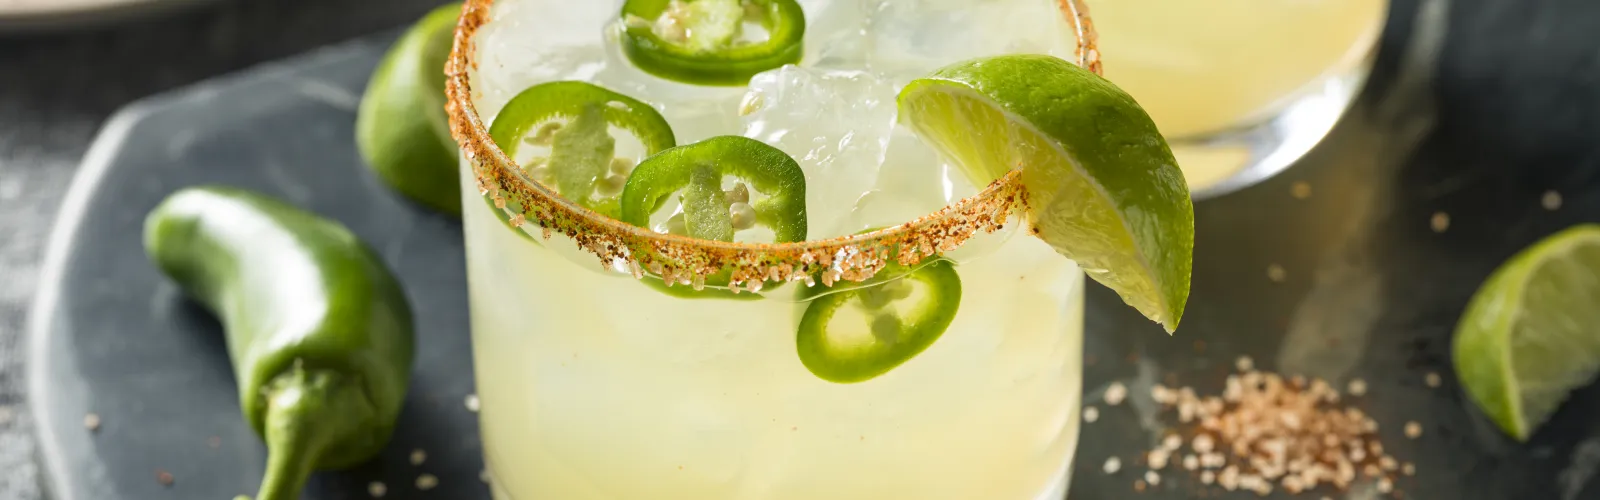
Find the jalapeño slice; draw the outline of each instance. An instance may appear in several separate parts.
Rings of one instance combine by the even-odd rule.
[[[654,108],[628,96],[588,83],[576,81],[559,81],[529,87],[509,101],[494,120],[490,132],[496,143],[507,155],[514,157],[524,143],[549,147],[549,155],[536,158],[522,166],[529,177],[556,188],[562,196],[609,217],[617,217],[619,210],[617,199],[633,166],[633,161],[615,156],[615,140],[609,131],[612,126],[634,135],[645,149],[644,155],[649,156],[675,146],[672,128]]]
[[[685,83],[705,85],[745,85],[754,74],[801,61],[803,52],[804,12],[796,0],[626,0],[622,10],[623,28],[621,42],[625,54],[639,68],[656,76]],[[764,40],[754,40],[744,29],[745,22],[753,22],[762,26],[768,34]]]
[[[718,136],[696,143],[669,149],[648,158],[635,169],[626,184],[621,197],[621,221],[648,228],[650,216],[672,200],[672,195],[682,192],[683,228],[687,236],[722,241],[732,241],[735,230],[761,225],[773,230],[776,242],[793,242],[805,240],[807,233],[805,173],[795,160],[783,151],[757,140],[739,136]],[[764,199],[751,201],[747,190],[742,194],[738,192],[746,185],[765,195]],[[723,191],[721,182],[726,175],[738,181],[733,191]]]
[[[757,140],[739,136],[722,136],[667,150],[649,158],[638,166],[628,180],[621,199],[621,221],[642,227],[650,227],[650,217],[678,194],[683,211],[668,220],[666,232],[704,239],[732,242],[736,231],[762,225],[773,231],[775,242],[803,241],[807,234],[804,172],[795,160],[784,152]],[[672,296],[683,298],[757,299],[762,296],[752,293],[739,293],[721,288],[694,290],[682,285],[670,286],[658,279],[646,278],[646,283]],[[708,277],[704,283],[713,287],[728,285],[728,276],[724,273]],[[733,189],[723,190],[722,184],[724,176],[736,179]],[[765,198],[752,201],[751,188]]]
[[[802,364],[817,377],[834,383],[856,383],[872,379],[890,371],[924,351],[943,335],[955,317],[962,294],[960,278],[950,261],[941,259],[911,269],[892,263],[868,283],[838,283],[824,295],[813,299],[801,318],[796,337],[797,350]],[[868,319],[862,322],[832,321],[840,309],[853,302]],[[895,307],[908,300],[916,300],[905,308]],[[922,293],[918,297],[914,287],[921,287]]]

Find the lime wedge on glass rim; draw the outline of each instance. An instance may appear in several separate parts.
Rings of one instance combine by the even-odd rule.
[[[1600,371],[1600,225],[1585,224],[1549,236],[1517,254],[1496,270],[1474,295],[1456,328],[1453,355],[1459,380],[1471,399],[1508,435],[1524,442],[1560,405],[1574,389],[1591,383]]]
[[[1128,94],[1102,78],[1065,60],[1045,55],[1009,55],[959,62],[908,84],[898,97],[900,121],[958,165],[975,185],[984,186],[1019,167],[1028,196],[1028,215],[1033,234],[1078,263],[1090,277],[1114,290],[1130,305],[1171,333],[1179,324],[1189,291],[1193,244],[1193,210],[1187,184],[1167,144],[1146,112]]]

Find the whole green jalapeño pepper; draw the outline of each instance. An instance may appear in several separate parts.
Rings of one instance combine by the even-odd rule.
[[[149,214],[144,227],[144,247],[151,260],[190,295],[219,315],[225,328],[229,353],[236,370],[242,413],[269,447],[267,470],[256,500],[296,499],[312,470],[348,468],[374,457],[389,441],[407,389],[414,349],[413,318],[401,286],[375,254],[342,225],[253,192],[223,187],[200,187],[175,192]]]
[[[524,165],[524,171],[535,180],[555,188],[562,196],[609,217],[618,216],[617,198],[635,165],[633,160],[615,157],[615,140],[610,131],[612,126],[632,134],[643,146],[646,157],[675,146],[672,128],[654,108],[633,98],[586,82],[559,81],[537,85],[524,90],[507,103],[494,120],[489,132],[503,152],[514,158],[524,144],[549,147],[548,155],[534,158]],[[491,209],[504,220],[505,212],[491,205]]]
[[[794,0],[628,0],[621,11],[624,27],[621,37],[624,52],[637,67],[656,76],[685,83],[707,85],[744,85],[756,74],[788,64],[798,63],[802,58],[805,17],[801,6]],[[743,26],[748,22],[758,24],[766,30],[766,40],[751,40]]]

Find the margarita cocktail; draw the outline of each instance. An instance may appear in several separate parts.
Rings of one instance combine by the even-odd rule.
[[[500,500],[656,498],[711,499],[1044,499],[1064,496],[1078,433],[1085,270],[1171,329],[1186,297],[1192,220],[1181,176],[1150,121],[1127,96],[1066,58],[1093,67],[1080,15],[1071,3],[813,0],[589,1],[501,0],[467,2],[451,66],[452,125],[463,146],[462,190],[476,368],[484,447]],[[1045,88],[1084,98],[1016,101],[1017,75],[1036,76]],[[1108,134],[1081,141],[1061,133],[1092,117]],[[1109,161],[1102,139],[1136,142]]]

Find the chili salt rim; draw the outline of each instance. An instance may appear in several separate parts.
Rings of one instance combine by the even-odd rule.
[[[991,233],[1003,227],[1014,208],[1027,205],[1027,192],[1020,182],[1020,171],[1014,169],[976,194],[912,221],[868,233],[811,241],[765,244],[721,242],[660,233],[613,219],[571,202],[522,173],[518,165],[496,145],[472,103],[471,70],[477,68],[474,35],[488,20],[494,0],[465,0],[456,30],[453,48],[446,65],[447,110],[451,132],[472,169],[481,195],[488,196],[498,210],[514,203],[524,208],[509,220],[516,228],[531,222],[542,228],[545,239],[554,231],[572,238],[581,248],[597,256],[602,267],[627,266],[637,278],[649,271],[668,282],[702,286],[707,276],[729,270],[730,288],[756,291],[767,281],[812,281],[815,274],[828,286],[841,279],[860,282],[870,278],[891,260],[891,249],[900,249],[892,259],[902,265],[913,265],[928,257],[954,250],[980,232]],[[1095,32],[1082,0],[1055,0],[1076,36],[1075,63],[1100,75],[1101,70]]]

